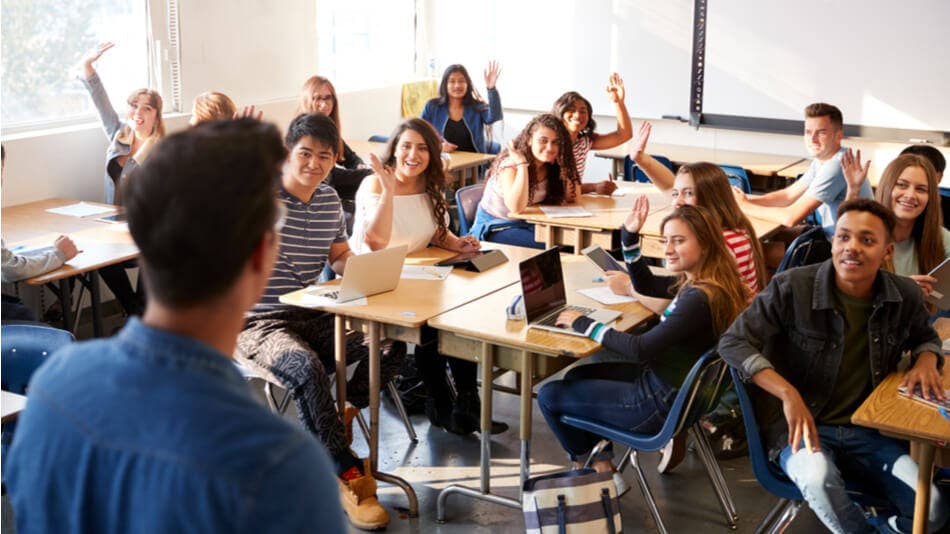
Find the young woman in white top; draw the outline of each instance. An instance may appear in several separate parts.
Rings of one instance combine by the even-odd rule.
[[[371,166],[376,173],[365,178],[356,194],[356,216],[350,246],[356,254],[406,244],[411,252],[431,245],[459,252],[477,251],[481,243],[473,236],[457,237],[448,227],[448,210],[445,198],[445,171],[442,165],[440,137],[433,127],[423,119],[411,118],[401,123],[392,134],[382,161],[375,154],[371,156]],[[433,424],[459,434],[469,434],[478,428],[480,404],[476,390],[474,363],[452,358],[448,359],[458,392],[458,399],[453,404],[445,373],[446,358],[438,353],[433,331],[423,331],[424,342],[416,348],[415,357],[428,393],[426,412]],[[504,431],[503,424],[497,424],[498,431]]]

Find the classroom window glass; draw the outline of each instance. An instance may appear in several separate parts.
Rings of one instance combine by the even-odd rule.
[[[348,91],[401,84],[412,79],[414,68],[415,38],[415,2],[411,0],[392,0],[384,2],[373,0],[317,0],[318,46],[320,73],[330,79],[338,91]]]
[[[148,26],[146,0],[3,0],[0,15],[2,19],[2,59],[0,63],[0,82],[2,93],[0,104],[0,120],[5,130],[11,127],[49,126],[56,123],[65,124],[94,117],[95,110],[87,93],[77,77],[81,72],[80,62],[85,53],[101,41],[114,41],[117,45],[100,59],[96,66],[119,116],[124,116],[126,97],[133,89],[149,86],[148,65]]]

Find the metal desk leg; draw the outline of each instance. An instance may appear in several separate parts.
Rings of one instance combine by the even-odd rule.
[[[440,492],[437,501],[437,522],[444,523],[446,502],[449,496],[456,493],[466,496],[517,509],[521,509],[521,504],[519,500],[494,495],[490,493],[490,453],[491,445],[490,438],[492,403],[492,390],[493,346],[488,343],[482,343],[481,358],[481,427],[480,490],[458,485],[450,485]]]
[[[72,309],[72,295],[69,278],[65,278],[60,280],[59,296],[61,305],[64,329],[75,333],[75,325],[73,324]]]
[[[369,325],[369,386],[370,432],[368,438],[370,453],[370,462],[372,473],[376,479],[398,486],[406,493],[409,501],[409,517],[418,517],[418,499],[411,485],[403,479],[394,475],[383,473],[378,470],[379,411],[380,395],[380,326],[379,322],[371,321]]]
[[[924,534],[926,531],[929,512],[930,488],[931,484],[935,451],[935,445],[931,442],[920,442],[919,453],[918,472],[913,523],[913,534]]]
[[[88,273],[88,281],[90,293],[92,313],[93,323],[93,333],[94,337],[103,337],[103,319],[101,303],[100,281],[99,272],[96,270]]]
[[[520,390],[521,388],[520,423],[521,455],[520,462],[521,471],[520,476],[519,499],[521,489],[526,481],[530,476],[530,441],[532,430],[532,405],[533,401],[532,390],[532,385],[534,355],[524,350],[521,355],[522,359]]]
[[[346,331],[345,318],[338,314],[334,316],[334,341],[335,361],[336,365],[335,370],[338,415],[342,418],[345,410],[346,394]]]

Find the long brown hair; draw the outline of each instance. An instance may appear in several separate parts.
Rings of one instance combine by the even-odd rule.
[[[339,102],[335,88],[331,82],[326,78],[318,75],[314,75],[307,79],[303,85],[296,115],[304,113],[317,113],[313,97],[316,91],[322,86],[326,86],[331,93],[333,105],[329,116],[336,126],[340,134],[340,140],[337,149],[337,161],[343,161],[344,157],[344,143],[342,131],[342,127],[339,115]]]
[[[913,274],[929,273],[944,260],[945,256],[942,234],[943,225],[941,204],[936,173],[933,165],[927,158],[913,154],[902,154],[888,164],[882,174],[877,188],[876,197],[878,202],[889,208],[892,204],[891,197],[894,186],[905,169],[912,167],[920,167],[927,176],[928,189],[927,204],[923,213],[915,219],[911,235],[915,241],[919,272]],[[894,270],[893,260],[888,260],[885,266],[890,271]]]
[[[437,228],[437,236],[439,240],[443,240],[448,231],[446,219],[448,211],[445,195],[446,173],[442,163],[441,154],[441,139],[435,129],[425,120],[418,118],[410,118],[400,123],[392,133],[386,147],[383,157],[383,163],[395,168],[395,152],[401,136],[406,130],[411,130],[422,136],[429,154],[429,161],[421,176],[425,179],[425,191],[429,198]]]
[[[763,249],[752,224],[739,207],[733,195],[728,177],[720,166],[706,162],[697,162],[682,165],[677,174],[689,174],[693,179],[697,204],[709,211],[723,229],[744,232],[748,237],[752,250],[758,289],[763,290],[768,282],[768,273],[765,262]]]
[[[515,149],[524,155],[528,164],[529,182],[529,204],[534,204],[534,193],[539,181],[535,167],[535,160],[531,146],[531,140],[534,132],[541,127],[546,127],[553,130],[558,136],[559,153],[555,162],[546,164],[547,195],[544,203],[551,204],[558,204],[564,202],[574,202],[574,186],[580,182],[576,167],[569,133],[563,124],[561,119],[550,113],[546,113],[533,117],[513,141]],[[498,172],[502,162],[508,160],[508,151],[506,147],[493,162],[490,174],[494,175]]]
[[[662,233],[668,222],[675,219],[683,222],[691,229],[697,241],[704,248],[704,255],[696,276],[689,281],[684,273],[674,288],[677,292],[688,284],[698,288],[706,294],[712,317],[713,326],[716,336],[721,335],[741,312],[746,308],[749,296],[749,290],[739,277],[733,257],[722,238],[722,230],[715,218],[709,211],[701,207],[685,205],[678,208],[664,218],[661,224]]]

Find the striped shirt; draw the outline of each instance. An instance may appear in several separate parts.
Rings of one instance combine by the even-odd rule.
[[[287,220],[280,232],[280,250],[272,273],[260,302],[253,308],[255,312],[270,310],[286,306],[279,303],[279,297],[317,282],[327,260],[332,244],[347,241],[347,235],[341,202],[336,192],[327,184],[321,183],[308,202],[303,202],[282,188],[277,191],[277,198],[287,206]]]
[[[728,229],[723,231],[723,236],[727,246],[735,259],[740,278],[747,286],[753,295],[757,294],[759,290],[758,282],[756,272],[756,267],[752,245],[748,236],[745,231]]]
[[[577,169],[578,178],[582,180],[586,164],[587,156],[593,144],[593,140],[590,136],[584,135],[586,136],[579,136],[573,145],[572,149]]]

